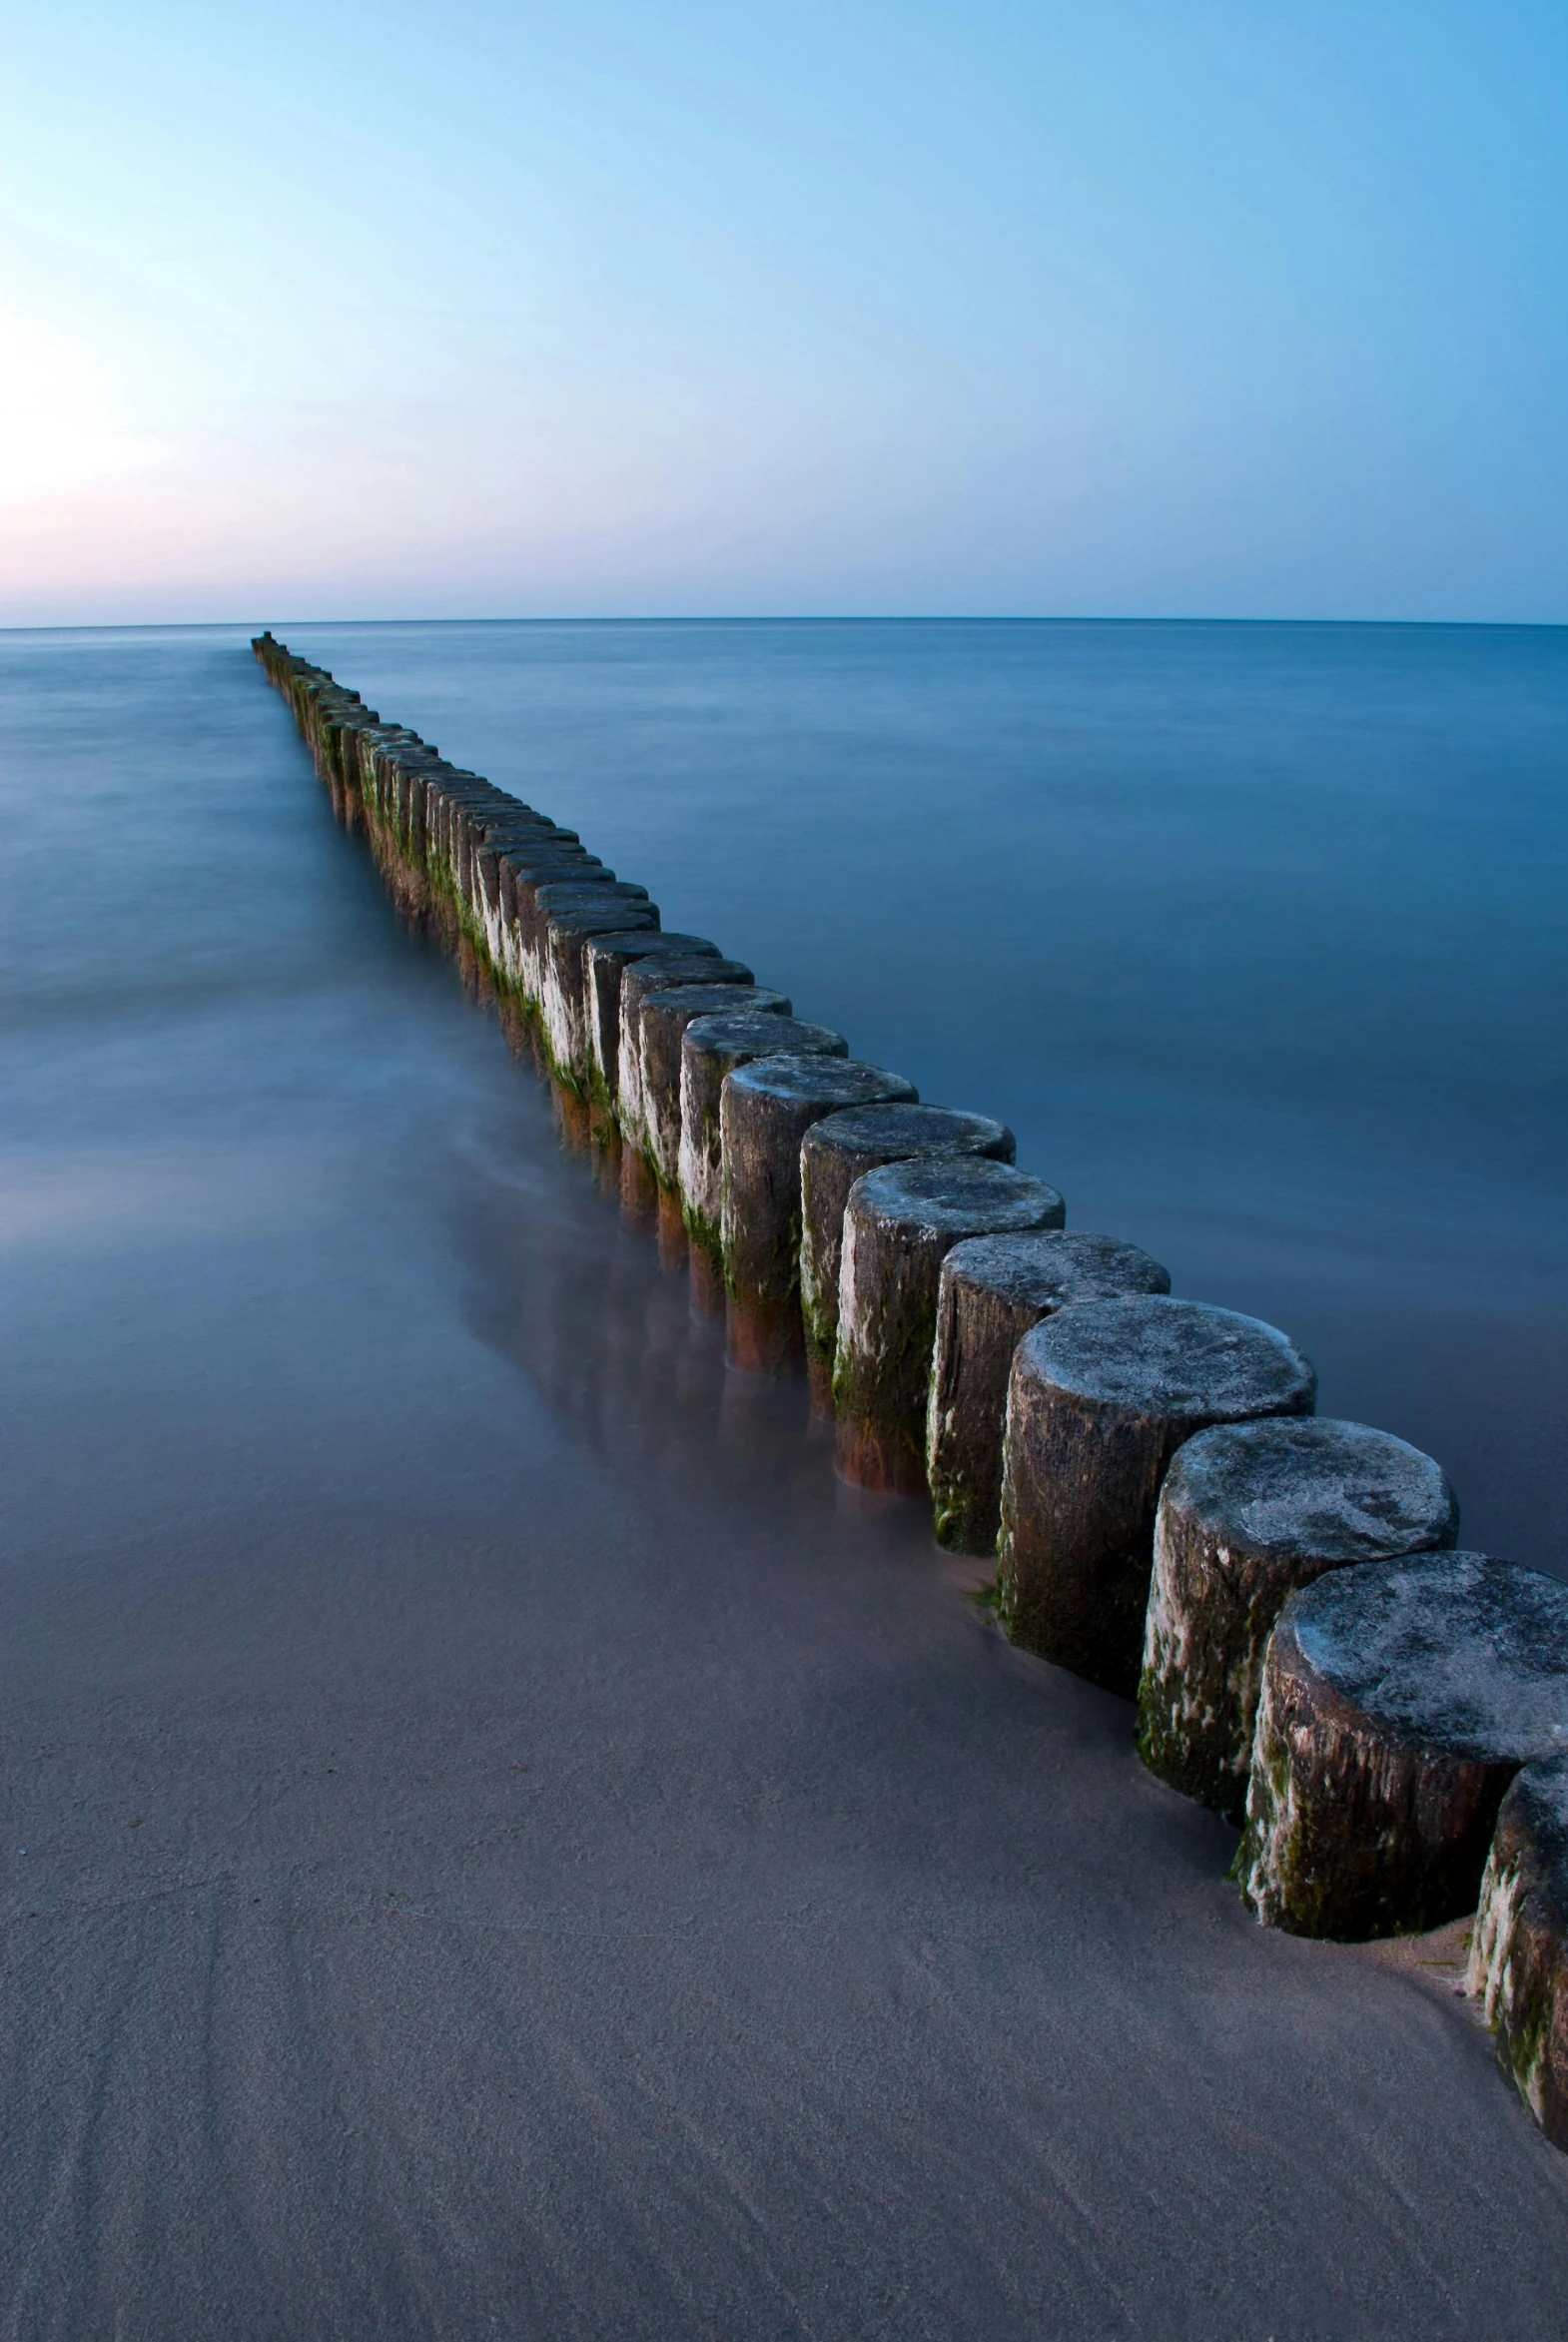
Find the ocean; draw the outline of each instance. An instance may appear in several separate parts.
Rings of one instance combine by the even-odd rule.
[[[1020,1159],[1067,1194],[1070,1224],[1131,1237],[1168,1263],[1176,1291],[1246,1310],[1290,1330],[1319,1366],[1321,1411],[1376,1422],[1440,1456],[1460,1489],[1467,1537],[1536,1565],[1568,1570],[1564,1442],[1568,1413],[1568,630],[1287,624],[766,623],[284,627],[287,639],[466,764],[577,829],[614,869],[647,885],[670,927],[705,934],[935,1102],[998,1114],[1017,1131]]]

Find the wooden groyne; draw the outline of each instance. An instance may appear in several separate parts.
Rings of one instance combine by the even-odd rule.
[[[745,1372],[807,1369],[814,1404],[835,1417],[838,1467],[847,1479],[933,1502],[935,1534],[957,1550],[998,1555],[997,1612],[1016,1642],[1136,1699],[1139,1752],[1160,1777],[1243,1827],[1233,1876],[1262,1924],[1339,1941],[1426,1930],[1476,1912],[1469,1980],[1497,2033],[1500,2062],[1549,2137],[1568,2145],[1568,1585],[1494,1557],[1456,1551],[1459,1508],[1438,1463],[1372,1427],[1316,1418],[1314,1371],[1281,1331],[1171,1291],[1167,1271],[1131,1243],[1072,1230],[1055,1187],[1015,1163],[1012,1133],[986,1115],[925,1106],[899,1074],[868,1064],[708,938],[666,933],[644,887],[608,869],[575,833],[462,768],[264,632],[253,650],[292,710],[342,821],[363,833],[398,904],[439,932],[549,1080],[564,1128],[596,1151],[605,1183],[690,1273],[695,1305],[724,1319],[730,1364]]]

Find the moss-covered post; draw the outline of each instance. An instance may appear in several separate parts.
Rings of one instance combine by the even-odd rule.
[[[722,1083],[720,1101],[721,1180],[721,1250],[726,1299],[727,1352],[730,1364],[744,1371],[774,1373],[804,1355],[804,1339],[800,1307],[801,1144],[811,1127],[836,1110],[917,1100],[916,1088],[902,1077],[854,1060],[787,1055],[763,1056],[733,1070]]]
[[[599,885],[568,882],[537,889],[537,962],[540,978],[539,1013],[551,1060],[562,1078],[584,1091],[588,1049],[583,992],[583,955],[589,934],[658,932],[660,925],[659,909],[648,901],[644,890],[622,882]]]
[[[698,1018],[716,1013],[749,1011],[787,1017],[790,1005],[784,996],[753,985],[711,985],[686,983],[644,995],[636,1014],[640,1062],[639,1087],[644,1148],[663,1191],[678,1197],[681,1121],[680,1086],[682,1045],[687,1027]]]
[[[1503,1793],[1523,1764],[1568,1748],[1568,1584],[1491,1557],[1463,1551],[1331,1571],[1286,1600],[1268,1644],[1251,1762],[1245,1827],[1234,1870],[1258,1919],[1298,1935],[1353,1941],[1429,1930],[1475,1909]]]
[[[1009,1377],[1017,1344],[1033,1326],[1062,1307],[1135,1293],[1169,1293],[1170,1273],[1136,1245],[1095,1233],[1049,1230],[969,1238],[955,1245],[942,1262],[927,1429],[927,1461],[937,1541],[952,1550],[981,1556],[995,1553],[1000,1520],[1004,1431]]]
[[[584,882],[610,876],[601,863],[572,841],[549,840],[508,843],[497,856],[500,914],[507,971],[513,991],[531,1010],[538,1007],[538,978],[533,943],[536,926],[536,898],[539,888],[576,879]]]
[[[543,955],[547,947],[548,912],[538,898],[548,890],[562,886],[582,890],[615,883],[615,873],[596,860],[565,862],[566,851],[552,844],[546,849],[526,849],[526,861],[508,855],[513,871],[512,885],[519,940],[523,996],[537,1012],[542,1013]]]
[[[739,989],[787,1012],[790,1006],[784,996],[756,989],[752,969],[737,960],[659,951],[627,964],[621,978],[618,1026],[619,1044],[613,1091],[617,1119],[627,1148],[646,1157],[650,1151],[643,1109],[641,1071],[642,1048],[641,1005],[650,994],[721,985]],[[678,1042],[676,1038],[675,1108],[678,1117]]]
[[[1500,2063],[1550,2141],[1568,2151],[1568,1753],[1526,1765],[1503,1798],[1481,1888],[1467,1980],[1495,2033]]]
[[[851,1187],[864,1172],[889,1163],[931,1156],[972,1155],[1012,1164],[1016,1151],[1013,1134],[1002,1123],[986,1116],[919,1104],[892,1104],[846,1110],[823,1119],[808,1132],[801,1153],[802,1223],[800,1280],[808,1378],[814,1410],[827,1416],[832,1414],[832,1367],[836,1343],[844,1213]]]
[[[1183,1441],[1214,1423],[1310,1412],[1315,1393],[1314,1371],[1284,1334],[1258,1320],[1202,1303],[1150,1295],[1084,1303],[1050,1316],[1024,1337],[1015,1354],[1008,1392],[998,1582],[999,1610],[1012,1639],[1110,1689],[1132,1697],[1139,1676],[1159,1492],[1171,1459]]]
[[[1243,1820],[1257,1700],[1268,1637],[1288,1595],[1331,1570],[1455,1545],[1459,1512],[1452,1488],[1435,1460],[1392,1435],[1358,1423],[1303,1416],[1221,1426],[1198,1434],[1178,1448],[1160,1495],[1139,1699],[1139,1751],[1159,1776],[1238,1824]]]
[[[582,972],[582,1012],[587,1044],[585,1074],[591,1096],[619,1124],[617,1088],[620,1038],[621,992],[626,969],[640,959],[652,957],[673,965],[721,960],[717,947],[705,938],[660,930],[656,934],[591,936],[584,945]]]
[[[688,1241],[704,1253],[711,1268],[715,1292],[722,1308],[721,1230],[722,1174],[721,1091],[727,1074],[759,1057],[783,1055],[848,1058],[845,1037],[823,1026],[752,1007],[700,1014],[688,1023],[681,1041],[679,1186]]]
[[[1054,1186],[1005,1163],[981,1157],[941,1156],[894,1163],[864,1173],[852,1186],[845,1209],[833,1386],[838,1470],[861,1487],[925,1497],[927,1418],[942,1260],[965,1237],[1062,1226],[1064,1201]]]

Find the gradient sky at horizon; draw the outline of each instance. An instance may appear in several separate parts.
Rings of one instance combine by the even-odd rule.
[[[61,0],[8,13],[0,104],[0,623],[534,614],[978,612],[1568,620],[1568,9],[1531,0],[1064,5],[872,0],[847,8],[585,1],[563,8],[342,0],[241,11],[154,0],[135,11]]]

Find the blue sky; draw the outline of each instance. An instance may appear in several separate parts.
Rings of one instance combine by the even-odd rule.
[[[1568,7],[1525,4],[985,5],[54,5],[8,10],[0,107],[0,623],[182,618],[678,612],[986,612],[1568,620]]]

